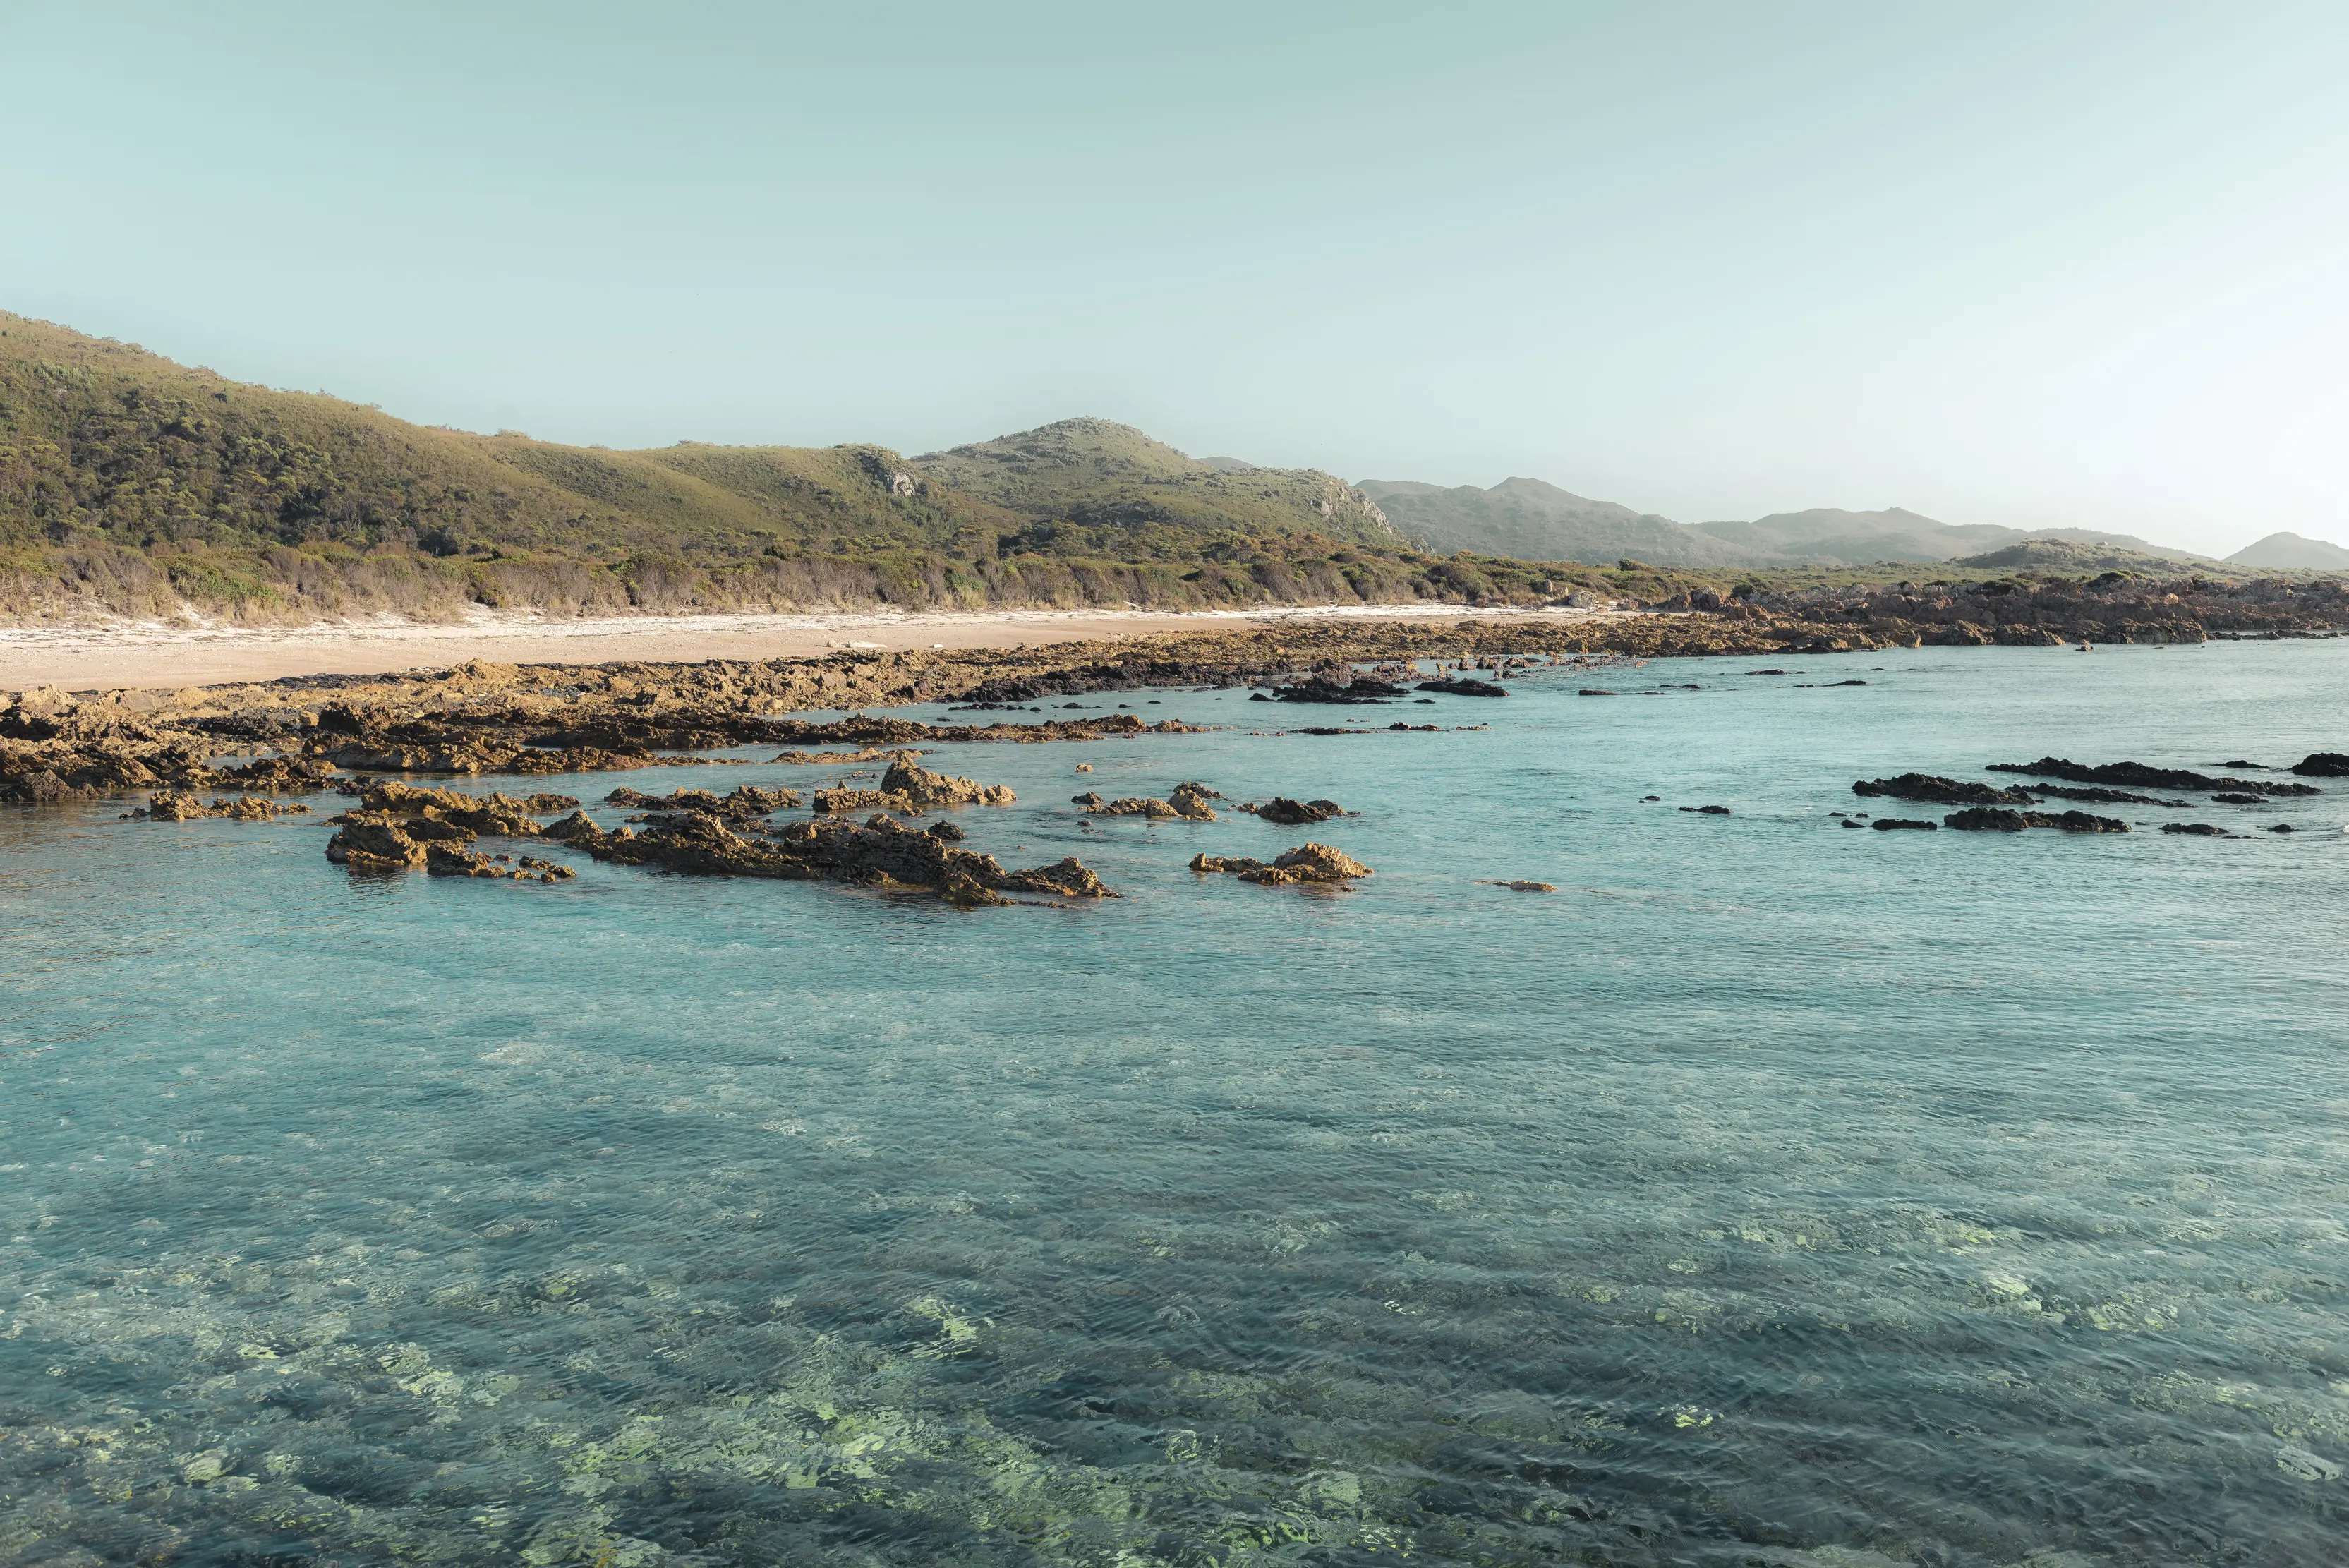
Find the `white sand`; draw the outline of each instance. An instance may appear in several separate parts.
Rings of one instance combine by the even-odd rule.
[[[0,628],[0,692],[51,685],[72,691],[186,687],[321,673],[371,674],[442,667],[477,658],[506,662],[683,661],[820,655],[843,648],[906,649],[1034,646],[1161,632],[1226,630],[1296,619],[1515,618],[1553,626],[1609,614],[1603,611],[1487,609],[1433,603],[1387,606],[1290,607],[1181,613],[1149,610],[1107,610],[634,617],[566,620],[483,612],[459,623],[422,623],[390,618],[296,628],[118,622],[71,627]]]

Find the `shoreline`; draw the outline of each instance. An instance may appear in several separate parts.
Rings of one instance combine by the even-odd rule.
[[[1501,607],[1423,602],[1415,605],[1268,606],[1247,609],[1181,612],[1106,609],[887,613],[865,611],[557,618],[486,613],[457,623],[426,623],[389,618],[304,627],[176,626],[155,622],[0,628],[0,691],[51,688],[75,692],[188,688],[318,675],[382,675],[487,659],[513,664],[661,663],[817,657],[849,649],[899,651],[1037,647],[1176,632],[1229,631],[1295,621],[1365,622],[1468,618],[1517,621],[1547,628],[1641,615],[1637,611]]]

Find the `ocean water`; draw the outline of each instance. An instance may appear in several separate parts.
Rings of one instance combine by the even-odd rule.
[[[590,863],[561,887],[354,876],[323,859],[321,825],[119,822],[113,806],[0,814],[0,1563],[1684,1564],[2326,1564],[2349,1556],[2349,782],[2274,807],[2094,808],[2242,826],[2240,839],[1851,832],[1855,778],[2054,754],[2199,765],[2349,748],[2349,642],[1802,658],[1539,673],[1501,701],[1309,711],[1179,691],[1081,699],[1231,728],[1083,745],[953,747],[930,763],[1017,789],[1019,806],[960,812],[975,846],[1022,866],[1076,852],[1127,896],[1095,907],[971,911],[823,885],[688,879]],[[1314,829],[1080,820],[1072,793],[1159,793],[1190,778],[1239,798],[1331,795],[1360,814]],[[1184,868],[1194,852],[1263,856],[1315,836],[1378,868],[1356,893],[1258,888]],[[839,770],[760,764],[550,781],[591,801],[611,787],[828,782]],[[1257,730],[1402,719],[1445,731],[1314,738]]]

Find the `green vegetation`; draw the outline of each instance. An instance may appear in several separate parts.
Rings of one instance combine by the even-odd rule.
[[[1193,460],[1126,426],[1084,419],[909,460],[880,446],[732,448],[689,443],[623,452],[414,425],[341,399],[243,385],[124,345],[0,312],[0,616],[41,622],[95,613],[269,621],[372,612],[445,618],[479,605],[566,614],[601,611],[1091,605],[1192,607],[1275,602],[1532,604],[1570,594],[1647,602],[1735,586],[1756,574],[1720,564],[1608,568],[1417,549],[1363,493],[1324,472]],[[1789,590],[1914,572],[1894,566],[1772,572]]]
[[[185,607],[244,620],[368,611],[446,617],[476,603],[569,613],[599,609],[785,608],[826,606],[1143,605],[1539,597],[1554,574],[1537,566],[1443,561],[1413,551],[1361,495],[1326,473],[1200,464],[1127,428],[1082,420],[910,462],[885,447],[728,448],[688,443],[652,452],[617,452],[414,425],[335,398],[243,385],[124,345],[0,313],[0,607],[24,619],[96,611],[170,617]]]

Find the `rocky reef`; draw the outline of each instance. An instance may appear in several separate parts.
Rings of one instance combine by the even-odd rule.
[[[1851,785],[1853,794],[1866,797],[1886,797],[1935,804],[2025,805],[2036,804],[2033,796],[2020,789],[2004,789],[1984,784],[1911,772],[1889,778],[1857,781]]]
[[[1961,831],[1992,831],[2020,833],[2033,828],[2055,829],[2069,833],[2127,833],[2132,830],[2129,823],[2071,809],[2059,814],[2011,810],[1987,806],[1965,809],[1944,816],[1944,826]]]
[[[876,810],[912,815],[954,805],[1011,805],[1018,797],[1005,785],[983,785],[972,780],[933,772],[904,759],[893,763],[876,790],[841,785],[813,792],[812,806],[818,815],[848,815]]]
[[[2311,795],[2322,793],[2319,787],[2280,780],[2251,780],[2151,765],[2131,761],[2090,766],[2054,757],[2044,757],[2031,763],[1991,763],[1987,771],[2054,778],[2087,784],[2151,787],[2180,791],[2222,791],[2257,795]]]
[[[750,819],[767,816],[779,810],[795,808],[802,803],[799,792],[790,789],[743,785],[722,797],[706,790],[682,789],[657,797],[624,786],[607,793],[604,804],[647,811],[668,812],[699,811],[728,819]],[[565,797],[532,796],[533,801],[552,798],[563,801],[561,805],[531,808],[536,810],[561,810],[579,804]]]
[[[308,815],[310,808],[303,804],[282,804],[255,796],[219,797],[207,804],[199,795],[187,791],[158,790],[148,805],[125,814],[127,817],[160,821],[181,821],[208,817],[242,821],[267,821],[285,815]]]
[[[957,848],[944,833],[911,828],[881,813],[858,825],[837,817],[796,821],[772,834],[750,835],[709,813],[688,812],[639,832],[603,830],[590,822],[568,834],[567,842],[601,861],[657,867],[690,875],[840,881],[886,890],[920,890],[936,894],[954,904],[970,906],[1005,902],[1007,891],[1078,898],[1115,898],[1096,875],[1073,858],[1022,871],[1007,871],[991,857]]]

